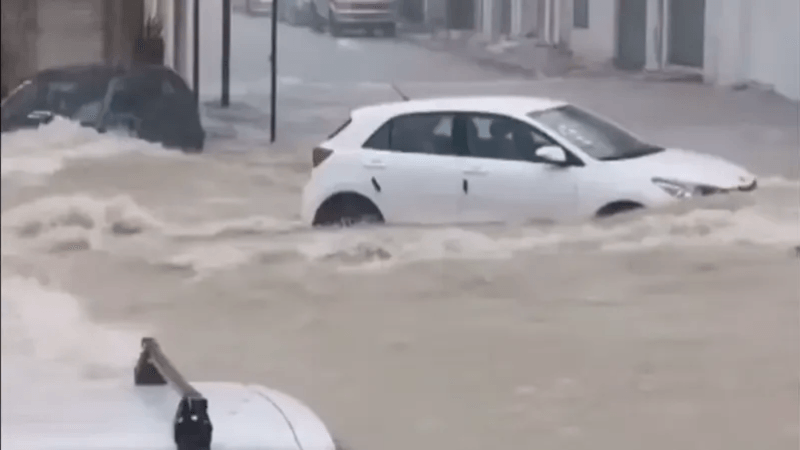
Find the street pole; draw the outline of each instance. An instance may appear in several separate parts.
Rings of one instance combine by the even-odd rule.
[[[193,64],[193,85],[195,101],[199,106],[199,72],[200,44],[199,36],[200,18],[200,0],[194,0],[193,5],[194,5],[193,14],[193,51],[194,55]]]
[[[221,103],[222,107],[228,107],[230,103],[230,61],[231,39],[231,0],[222,0],[222,60],[221,64],[222,70],[222,84]]]
[[[272,25],[271,34],[271,54],[270,58],[271,64],[271,100],[270,133],[270,142],[274,144],[276,137],[276,113],[277,91],[277,43],[278,13],[279,15],[278,6],[281,0],[273,0],[272,14],[271,21]]]

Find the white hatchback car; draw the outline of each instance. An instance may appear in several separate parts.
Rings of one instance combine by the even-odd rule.
[[[303,190],[302,217],[312,226],[363,221],[424,224],[514,222],[532,220],[562,221],[607,216],[636,209],[661,207],[680,199],[738,190],[747,192],[756,188],[756,177],[746,170],[720,158],[684,150],[668,149],[649,144],[612,122],[563,101],[528,97],[462,97],[404,101],[355,109],[348,120],[313,151],[311,179]]]

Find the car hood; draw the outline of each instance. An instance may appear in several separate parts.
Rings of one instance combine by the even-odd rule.
[[[681,182],[706,185],[724,189],[731,189],[751,185],[755,180],[755,176],[743,168],[720,157],[681,149],[666,149],[664,151],[643,157],[625,160],[613,161],[612,163],[627,171],[634,171],[652,178],[659,178]]]
[[[180,397],[170,386],[141,386],[121,388],[115,385],[76,392],[55,400],[44,398],[25,404],[14,401],[15,406],[11,409],[4,404],[1,431],[4,450],[174,450],[172,423]],[[212,448],[222,448],[234,450],[298,450],[302,448],[317,450],[333,450],[333,445],[323,425],[317,424],[313,431],[304,422],[316,423],[318,419],[300,403],[284,394],[259,386],[230,383],[194,383],[209,401],[209,415],[214,426]]]

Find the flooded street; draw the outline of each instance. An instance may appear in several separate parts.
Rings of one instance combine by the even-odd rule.
[[[532,449],[587,450],[791,450],[798,446],[799,264],[793,248],[800,243],[800,184],[797,180],[798,136],[788,115],[751,92],[722,94],[704,86],[630,84],[603,80],[522,81],[473,69],[455,84],[435,75],[409,80],[404,87],[415,96],[475,93],[543,93],[580,102],[611,116],[653,140],[726,156],[758,173],[760,186],[752,195],[731,195],[599,223],[579,225],[525,225],[481,227],[379,227],[313,231],[299,223],[299,193],[309,174],[312,147],[346,118],[348,109],[359,104],[397,99],[384,79],[326,86],[297,79],[283,81],[281,140],[273,147],[266,146],[263,122],[219,119],[209,127],[236,135],[214,137],[203,155],[183,155],[127,138],[99,134],[58,119],[43,130],[2,135],[2,410],[35,394],[21,388],[30,384],[84,386],[107,382],[128,383],[142,335],[156,336],[175,363],[193,380],[226,380],[259,383],[290,393],[310,405],[352,450]],[[257,104],[264,91],[260,84],[236,95],[235,101]],[[370,52],[424,52],[378,40]]]

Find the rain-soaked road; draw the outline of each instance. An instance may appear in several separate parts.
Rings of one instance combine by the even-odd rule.
[[[353,449],[391,450],[492,449],[713,450],[796,449],[798,441],[798,261],[789,249],[800,243],[797,107],[758,92],[721,92],[701,86],[597,80],[525,81],[480,69],[465,62],[390,40],[350,38],[337,40],[300,29],[284,29],[281,140],[273,148],[265,144],[263,114],[268,88],[251,53],[268,43],[266,21],[235,16],[235,68],[235,102],[240,116],[209,121],[212,128],[225,130],[202,156],[176,155],[132,140],[98,135],[60,121],[36,133],[24,132],[2,137],[2,415],[36,394],[31,382],[84,387],[105,381],[127,383],[142,333],[157,335],[176,363],[194,379],[257,382],[289,392],[310,404]],[[299,193],[309,171],[311,146],[345,119],[350,106],[397,99],[388,82],[399,81],[412,96],[478,93],[524,93],[568,98],[610,115],[656,142],[722,154],[762,174],[761,187],[753,196],[723,198],[674,211],[633,217],[599,226],[384,228],[312,231],[297,224]],[[205,80],[212,84],[214,65],[207,61]]]

